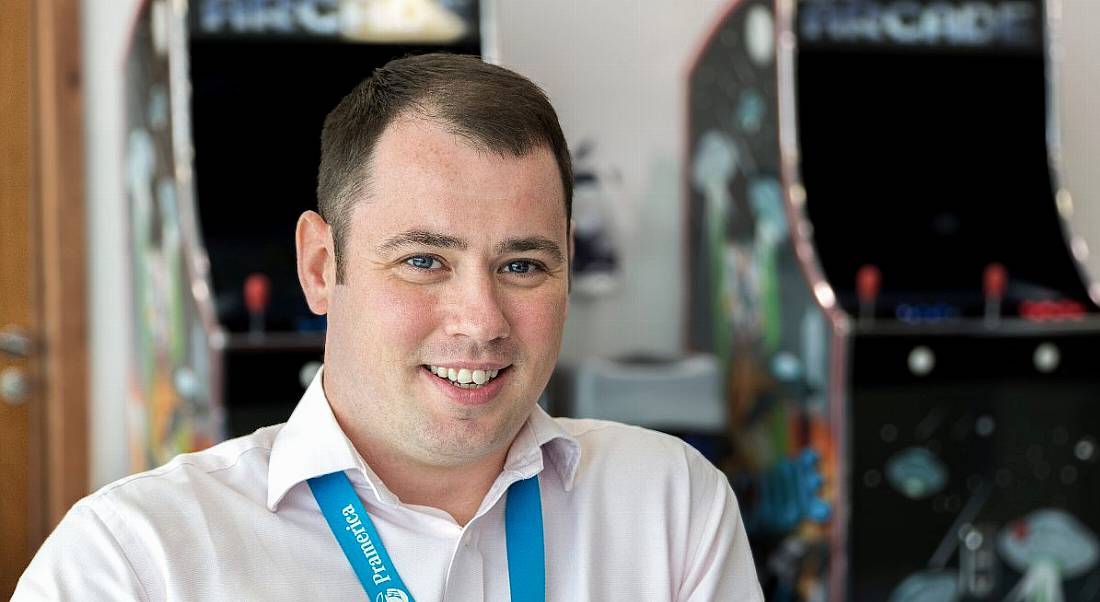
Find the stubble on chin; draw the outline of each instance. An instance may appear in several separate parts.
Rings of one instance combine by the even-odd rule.
[[[513,440],[522,428],[534,407],[534,403],[524,406],[515,406],[507,410],[506,415],[499,418],[481,415],[475,410],[462,408],[444,419],[434,418],[412,424],[406,441],[414,441],[422,461],[439,466],[458,466],[472,463],[509,448]]]

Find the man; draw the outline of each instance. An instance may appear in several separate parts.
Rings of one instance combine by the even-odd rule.
[[[312,311],[329,316],[324,366],[287,422],[172,461],[164,467],[114,483],[78,503],[44,545],[20,582],[15,599],[264,600],[446,600],[762,600],[735,498],[725,477],[694,450],[672,437],[604,421],[552,419],[536,406],[559,352],[568,299],[572,176],[568,151],[554,112],[541,90],[519,75],[470,57],[436,54],[394,60],[349,94],[325,120],[318,191],[320,211],[302,214],[296,232],[299,278]]]

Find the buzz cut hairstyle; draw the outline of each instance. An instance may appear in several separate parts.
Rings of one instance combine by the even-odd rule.
[[[442,53],[429,53],[396,59],[377,69],[341,100],[325,119],[321,135],[321,152],[317,191],[319,213],[332,228],[338,285],[345,280],[345,247],[354,206],[369,193],[373,152],[378,141],[388,126],[401,117],[413,117],[440,124],[475,148],[505,156],[522,157],[544,146],[553,153],[560,172],[567,228],[570,219],[574,184],[570,154],[556,114],[546,94],[530,80],[506,68],[486,63],[479,56]]]

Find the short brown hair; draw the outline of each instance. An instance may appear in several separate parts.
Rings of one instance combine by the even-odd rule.
[[[544,92],[530,80],[505,68],[485,63],[478,56],[432,53],[396,59],[377,69],[341,101],[326,117],[321,136],[321,154],[317,192],[320,215],[332,226],[338,283],[344,282],[344,246],[354,205],[363,196],[370,177],[369,169],[374,148],[385,129],[399,117],[411,114],[443,123],[455,134],[484,150],[521,157],[540,147],[547,147],[555,156],[563,187],[567,225],[571,215],[573,176],[570,155],[555,112]]]

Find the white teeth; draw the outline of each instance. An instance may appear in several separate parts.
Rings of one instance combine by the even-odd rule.
[[[445,378],[449,380],[454,384],[463,388],[472,388],[483,385],[497,377],[500,371],[499,369],[491,370],[483,370],[457,369],[428,365],[427,367],[432,373],[441,378]]]

